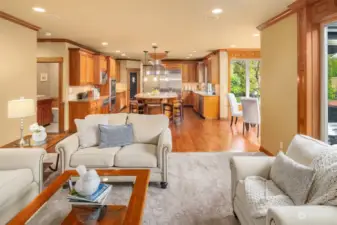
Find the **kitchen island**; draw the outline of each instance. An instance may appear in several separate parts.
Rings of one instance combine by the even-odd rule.
[[[162,109],[161,107],[163,103],[173,104],[174,101],[177,100],[178,96],[175,92],[162,92],[158,93],[140,93],[134,96],[140,102],[144,103],[146,110],[147,114],[160,114],[162,113]]]

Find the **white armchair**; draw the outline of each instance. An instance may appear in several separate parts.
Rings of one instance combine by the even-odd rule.
[[[168,164],[168,153],[172,151],[172,139],[171,132],[168,126],[169,122],[167,117],[163,115],[150,115],[128,114],[119,113],[121,114],[97,115],[92,115],[88,116],[91,120],[97,118],[104,116],[108,117],[109,124],[117,125],[129,123],[133,124],[134,143],[126,146],[100,149],[96,146],[88,148],[80,148],[79,138],[76,133],[70,136],[56,145],[56,150],[60,155],[62,171],[69,170],[73,170],[79,165],[84,165],[89,168],[104,169],[151,169],[150,182],[160,182],[162,188],[166,188],[168,184],[167,168]],[[124,182],[133,181],[131,177],[110,177],[109,181]]]
[[[9,149],[0,149],[0,154],[0,221],[6,223],[29,203],[42,191],[43,185],[43,158],[46,153],[44,149],[32,149],[13,148]]]
[[[232,181],[232,199],[234,212],[240,221],[242,225],[331,225],[336,224],[337,218],[337,207],[329,206],[311,206],[307,205],[299,206],[291,206],[275,207],[268,209],[267,215],[266,217],[254,218],[250,216],[250,212],[247,206],[244,181],[247,176],[259,176],[269,180],[269,174],[275,157],[259,156],[238,156],[232,158],[230,162]],[[336,151],[336,148],[319,141],[303,135],[296,135],[288,148],[287,155],[299,163],[307,165],[312,161],[312,159],[322,152],[327,150]]]

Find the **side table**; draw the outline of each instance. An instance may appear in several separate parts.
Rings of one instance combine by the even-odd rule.
[[[18,141],[19,140],[16,140],[12,142],[0,147],[0,148],[26,148],[27,150],[31,148],[43,148],[45,149],[47,153],[55,153],[55,148],[56,144],[62,140],[70,135],[69,133],[63,133],[59,134],[47,134],[47,138],[45,143],[41,145],[35,146],[28,145],[28,146],[21,147],[17,145]],[[59,158],[59,154],[57,153],[56,163],[55,168],[53,168],[50,166],[49,165],[49,169],[53,171],[57,171],[58,170]],[[29,143],[30,143],[31,135],[28,135],[23,138],[28,142]]]

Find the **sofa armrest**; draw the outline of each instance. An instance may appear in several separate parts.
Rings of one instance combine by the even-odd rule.
[[[231,176],[232,184],[232,200],[234,201],[236,190],[237,183],[241,180],[244,180],[246,177],[251,176],[259,176],[268,179],[271,167],[272,164],[275,158],[274,157],[260,156],[235,156],[230,159]]]
[[[70,163],[71,155],[78,150],[79,146],[79,139],[77,135],[77,133],[75,133],[64,139],[56,145],[56,149],[55,147],[56,152],[60,154],[61,163],[62,167],[62,172],[64,172],[66,168],[70,166]]]
[[[0,170],[4,170],[27,169],[31,169],[33,176],[34,181],[39,185],[40,191],[42,190],[43,178],[43,158],[47,152],[41,148],[9,148],[7,149],[0,149]]]
[[[335,225],[337,222],[337,207],[331,206],[311,206],[305,205],[307,206],[294,206],[276,207],[268,209],[267,218],[267,225]]]
[[[158,167],[161,168],[166,164],[167,158],[167,153],[172,151],[172,139],[171,130],[168,128],[161,133],[159,138],[157,147],[157,151]]]

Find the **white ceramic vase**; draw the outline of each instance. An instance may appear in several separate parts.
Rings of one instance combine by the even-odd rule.
[[[33,142],[40,143],[41,143],[45,141],[47,137],[47,133],[45,131],[42,131],[38,132],[33,132],[32,137],[32,139],[35,141]]]

